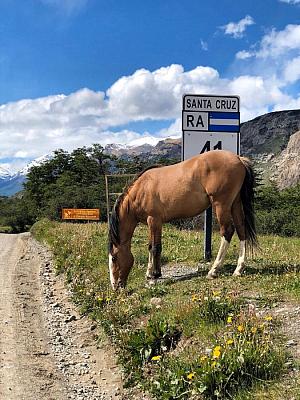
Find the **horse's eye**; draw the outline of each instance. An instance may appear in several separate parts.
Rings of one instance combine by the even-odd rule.
[[[112,262],[114,262],[114,264],[117,260],[117,256],[112,256]]]

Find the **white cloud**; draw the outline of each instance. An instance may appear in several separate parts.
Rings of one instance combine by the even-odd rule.
[[[176,118],[174,122],[168,127],[161,130],[160,129],[159,135],[162,139],[165,138],[177,138],[181,136],[182,134],[182,123],[181,118]]]
[[[109,117],[114,119],[115,124],[125,123],[134,120],[141,120],[149,118],[154,119],[168,119],[173,118],[180,113],[181,105],[180,99],[184,92],[206,92],[208,89],[216,91],[220,81],[218,72],[213,68],[200,66],[186,73],[181,65],[172,65],[170,66],[161,68],[153,72],[143,69],[136,71],[133,75],[129,76],[123,77],[113,84],[107,92],[109,98],[108,109]]]
[[[283,73],[285,81],[291,83],[295,82],[300,79],[300,56],[295,58],[290,61],[288,61],[284,69],[284,73]]]
[[[131,122],[148,119],[157,120],[174,119],[180,115],[182,94],[186,92],[199,92],[218,91],[223,82],[215,69],[207,67],[198,67],[186,73],[181,65],[172,65],[152,72],[143,69],[137,71],[131,76],[123,77],[114,83],[106,93],[93,91],[85,88],[69,95],[55,95],[31,100],[27,99],[0,106],[0,138],[1,144],[0,157],[34,158],[40,155],[59,148],[70,150],[77,147],[99,142],[104,145],[113,142],[128,143],[139,138],[142,134],[125,129],[115,132],[111,129]],[[157,138],[165,137],[166,133],[162,131],[157,133]]]
[[[205,43],[205,41],[201,39],[200,42],[201,49],[204,51],[208,51],[208,45],[206,41]]]
[[[291,4],[293,5],[300,4],[300,0],[278,0],[281,2]]]
[[[249,51],[243,50],[236,53],[236,58],[238,59],[245,60],[252,57],[252,53]]]
[[[248,25],[249,26],[255,24],[254,19],[250,16],[248,15],[236,23],[232,22],[228,23],[228,24],[221,27],[222,30],[224,30],[224,33],[233,37],[234,38],[242,38],[244,35],[245,31]]]
[[[292,51],[300,51],[300,25],[290,25],[292,24],[286,26],[284,30],[280,31],[273,29],[269,33],[264,36],[259,44],[258,50],[252,50],[246,51],[244,50],[238,53],[238,58],[243,58],[243,54],[247,56],[246,58],[253,57],[264,59],[271,57],[272,58],[277,58],[288,53]]]

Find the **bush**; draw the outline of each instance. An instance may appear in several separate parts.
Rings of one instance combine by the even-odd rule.
[[[257,230],[259,234],[275,234],[283,236],[300,236],[300,184],[294,187],[280,191],[274,186],[268,187],[260,187],[256,196],[256,212]]]

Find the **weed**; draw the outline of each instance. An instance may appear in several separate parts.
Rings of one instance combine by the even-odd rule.
[[[224,322],[233,315],[239,312],[242,302],[241,298],[234,292],[230,292],[228,293],[224,290],[221,291],[217,290],[212,291],[208,289],[207,291],[202,294],[198,295],[197,294],[193,295],[191,300],[199,305],[199,316],[203,319],[211,323],[215,323]]]

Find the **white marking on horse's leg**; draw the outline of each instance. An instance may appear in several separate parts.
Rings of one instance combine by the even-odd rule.
[[[223,237],[222,236],[220,247],[218,253],[218,254],[211,269],[208,273],[207,277],[211,279],[217,276],[217,272],[222,266],[223,265],[226,254],[228,248],[230,243]]]
[[[240,276],[245,265],[245,261],[246,245],[246,241],[244,240],[242,241],[240,241],[240,245],[239,256],[237,266],[233,274],[235,276]]]
[[[146,274],[146,278],[153,278],[154,274],[153,256],[153,254],[151,250],[149,252],[148,265]]]
[[[111,284],[113,288],[114,290],[116,285],[116,284],[112,271],[113,262],[112,260],[112,256],[113,255],[109,254],[109,264],[110,280]]]

